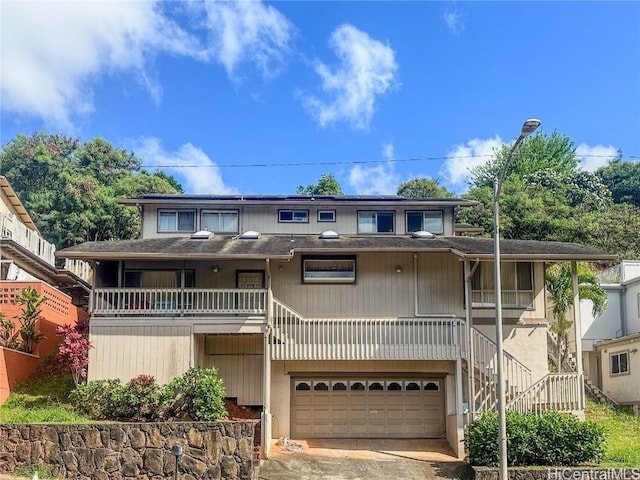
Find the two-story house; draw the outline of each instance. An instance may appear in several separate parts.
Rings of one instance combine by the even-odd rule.
[[[581,311],[583,329],[582,346],[585,369],[585,373],[597,387],[618,403],[633,406],[637,414],[640,406],[640,362],[640,260],[626,260],[599,274],[600,285],[607,294],[607,306],[604,313],[595,319],[591,313],[591,306],[588,300],[583,300],[584,305]]]
[[[67,260],[63,266],[56,266],[55,246],[43,238],[34,222],[8,181],[5,176],[0,176],[0,309],[8,321],[19,315],[22,307],[14,301],[26,287],[33,288],[48,300],[42,305],[42,315],[44,319],[36,326],[45,337],[33,354],[24,353],[0,346],[0,403],[7,399],[12,388],[31,375],[42,359],[55,349],[60,340],[56,335],[56,327],[66,324],[74,324],[80,318],[85,319],[91,284],[91,269],[89,264],[83,261]]]
[[[146,195],[122,202],[142,209],[143,228],[140,240],[84,243],[57,253],[66,258],[94,261],[95,269],[90,322],[90,379],[120,378],[124,381],[141,374],[153,375],[159,382],[166,382],[193,366],[218,368],[229,394],[241,404],[262,406],[263,449],[268,450],[270,438],[447,438],[455,453],[462,456],[463,425],[469,413],[495,407],[495,339],[492,239],[455,236],[455,210],[473,207],[476,203],[457,199],[409,199],[393,196]],[[596,261],[615,257],[577,244],[505,240],[501,242],[505,364],[510,409],[553,408],[579,412],[582,408],[581,374],[548,375],[546,344],[547,327],[544,274],[547,263],[562,261]]]

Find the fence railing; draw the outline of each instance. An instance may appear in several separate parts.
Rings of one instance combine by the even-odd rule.
[[[432,359],[455,360],[463,355],[465,348],[465,336],[464,321],[456,318],[305,318],[278,300],[274,300],[271,334],[272,359],[285,360],[333,360]]]
[[[72,259],[65,259],[64,269],[71,272],[80,278],[90,283],[92,279],[92,270],[91,265],[87,262],[82,260]]]
[[[5,213],[0,213],[0,233],[2,237],[10,239],[25,248],[51,265],[55,265],[55,246],[44,239],[35,231],[28,228],[20,221],[16,215]]]
[[[189,315],[228,314],[265,315],[267,291],[263,289],[204,289],[188,288],[184,289],[172,288],[94,288],[93,316],[115,315],[138,316]]]
[[[530,413],[540,414],[548,410],[552,410],[562,412],[574,412],[584,410],[582,390],[583,386],[582,376],[574,372],[572,373],[552,373],[547,375],[541,379],[524,392],[507,404],[507,409],[517,411],[521,413]]]
[[[476,384],[474,401],[475,411],[490,410],[496,410],[498,401],[497,380],[497,348],[495,342],[474,328],[471,332],[473,347]],[[506,398],[514,398],[530,387],[532,383],[532,371],[506,351],[504,352],[503,363],[506,392]]]

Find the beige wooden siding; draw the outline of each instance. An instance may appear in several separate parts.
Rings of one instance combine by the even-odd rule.
[[[370,317],[414,317],[414,294],[413,255],[409,253],[373,253],[357,255],[356,283],[347,285],[325,285],[301,284],[301,266],[299,257],[283,265],[284,271],[277,271],[273,279],[273,289],[275,297],[279,299],[307,317],[365,318]],[[418,254],[418,269],[419,285],[420,313],[453,313],[464,317],[463,296],[454,292],[462,292],[462,268],[454,255],[447,254]],[[398,274],[396,266],[402,269]]]
[[[223,379],[228,397],[236,397],[239,405],[262,405],[263,401],[262,395],[263,379],[263,337],[259,335],[237,335],[233,336],[221,335],[208,335],[205,342],[205,351],[202,357],[203,367],[214,367],[218,369],[219,376]]]
[[[462,264],[455,255],[443,253],[436,254],[418,254],[418,312],[422,314],[453,313],[459,316],[464,316],[464,288]]]
[[[395,234],[402,235],[406,234],[406,210],[415,211],[428,208],[407,206],[400,208],[389,206],[364,205],[358,206],[323,205],[309,202],[305,202],[295,205],[288,204],[276,205],[253,205],[243,206],[238,204],[220,205],[205,207],[201,205],[196,209],[197,223],[197,228],[199,228],[202,209],[226,209],[239,210],[239,231],[255,230],[264,234],[318,234],[326,230],[333,230],[344,235],[352,235],[357,234],[357,212],[366,210],[393,211],[394,215]],[[186,232],[173,232],[157,233],[157,208],[170,208],[191,209],[191,207],[184,206],[167,205],[162,207],[152,206],[145,206],[142,237],[147,238],[181,235],[188,236]],[[279,222],[278,210],[308,210],[308,223],[284,222]],[[453,235],[452,208],[434,208],[444,212],[444,235]],[[318,222],[318,210],[334,210],[336,214],[336,222]]]
[[[164,384],[183,373],[190,367],[192,354],[191,343],[191,326],[97,326],[91,325],[90,340],[93,346],[89,353],[89,380],[113,379],[118,378],[124,382],[143,374],[154,376],[158,383]]]

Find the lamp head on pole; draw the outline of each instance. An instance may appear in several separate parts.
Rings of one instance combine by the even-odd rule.
[[[532,133],[540,126],[541,122],[539,119],[527,119],[524,123],[521,130],[521,137],[525,137]]]

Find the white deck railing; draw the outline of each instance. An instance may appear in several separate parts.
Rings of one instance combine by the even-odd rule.
[[[25,248],[51,265],[55,265],[55,246],[45,240],[36,232],[26,227],[19,219],[16,215],[4,213],[0,213],[0,235],[4,238],[10,239]]]
[[[523,413],[530,413],[540,414],[548,410],[552,410],[562,412],[574,412],[584,410],[582,389],[583,387],[583,381],[581,377],[578,373],[573,372],[571,373],[557,373],[548,374],[537,382],[507,405],[507,410],[513,410]]]
[[[65,259],[64,269],[70,271],[78,277],[90,283],[92,279],[92,270],[91,265],[87,262],[82,260],[72,259]]]
[[[474,360],[476,384],[474,404],[476,411],[489,410],[496,410],[498,401],[497,394],[497,367],[496,363],[497,353],[496,343],[474,328],[470,331],[474,345]],[[532,383],[532,371],[508,353],[504,351],[503,367],[507,399],[514,398],[529,388]]]
[[[136,288],[99,288],[94,290],[93,315],[99,316],[120,315],[132,316],[177,315],[243,314],[250,315],[266,315],[266,291],[262,289],[203,289],[189,288],[185,289],[171,288],[166,289]]]
[[[464,320],[455,318],[306,318],[275,299],[271,329],[271,338],[272,358],[276,360],[336,360],[431,359],[454,360],[464,355],[465,337]]]

